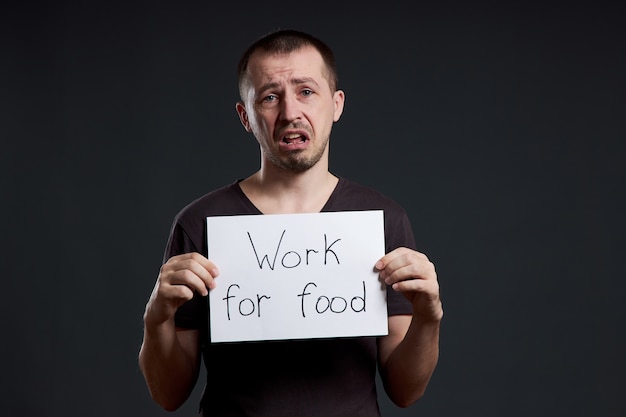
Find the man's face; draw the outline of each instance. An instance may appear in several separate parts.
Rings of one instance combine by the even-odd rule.
[[[306,47],[288,54],[272,55],[255,52],[248,63],[248,80],[243,90],[244,102],[237,105],[237,111],[246,130],[253,133],[260,145],[263,156],[263,163],[270,163],[282,169],[292,172],[304,172],[318,163],[323,157],[327,164],[328,152],[328,143],[333,123],[338,120],[343,110],[344,96],[343,91],[331,91],[328,81],[327,71],[321,55],[313,47]]]

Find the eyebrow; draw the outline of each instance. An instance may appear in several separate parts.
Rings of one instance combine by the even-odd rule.
[[[289,79],[289,84],[294,85],[309,84],[313,84],[319,88],[319,84],[311,77],[301,77],[297,78],[293,78]],[[268,90],[279,88],[280,84],[277,82],[269,82],[263,85],[262,85],[257,94],[261,94]]]

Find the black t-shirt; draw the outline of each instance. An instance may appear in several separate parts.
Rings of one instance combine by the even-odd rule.
[[[177,327],[200,329],[203,357],[207,371],[207,380],[200,408],[208,416],[325,416],[379,416],[375,381],[377,346],[376,337],[344,338],[211,344],[208,335],[208,298],[197,296],[179,308],[175,318]],[[262,214],[243,193],[238,181],[197,199],[183,209],[174,220],[164,257],[164,261],[177,254],[196,252],[207,255],[206,217],[213,216]],[[409,219],[401,206],[377,191],[341,177],[336,187],[322,211],[327,212],[366,210],[384,210],[385,253],[402,246],[415,249],[415,243]],[[404,296],[388,288],[388,315],[411,314],[411,306]]]

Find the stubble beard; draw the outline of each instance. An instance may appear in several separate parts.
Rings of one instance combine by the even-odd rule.
[[[321,160],[328,145],[328,138],[326,138],[322,145],[314,150],[314,153],[309,156],[304,155],[307,150],[295,150],[290,152],[285,156],[279,155],[266,149],[265,153],[269,161],[278,168],[287,172],[294,173],[301,173],[306,171],[313,167]]]

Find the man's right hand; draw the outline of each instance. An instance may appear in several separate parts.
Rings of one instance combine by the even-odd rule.
[[[215,287],[215,279],[219,273],[217,266],[205,257],[198,253],[188,253],[171,257],[161,268],[158,278],[146,307],[144,322],[147,328],[155,327],[171,320],[179,307],[187,301],[193,298],[195,291],[203,296],[207,296],[209,291]]]

